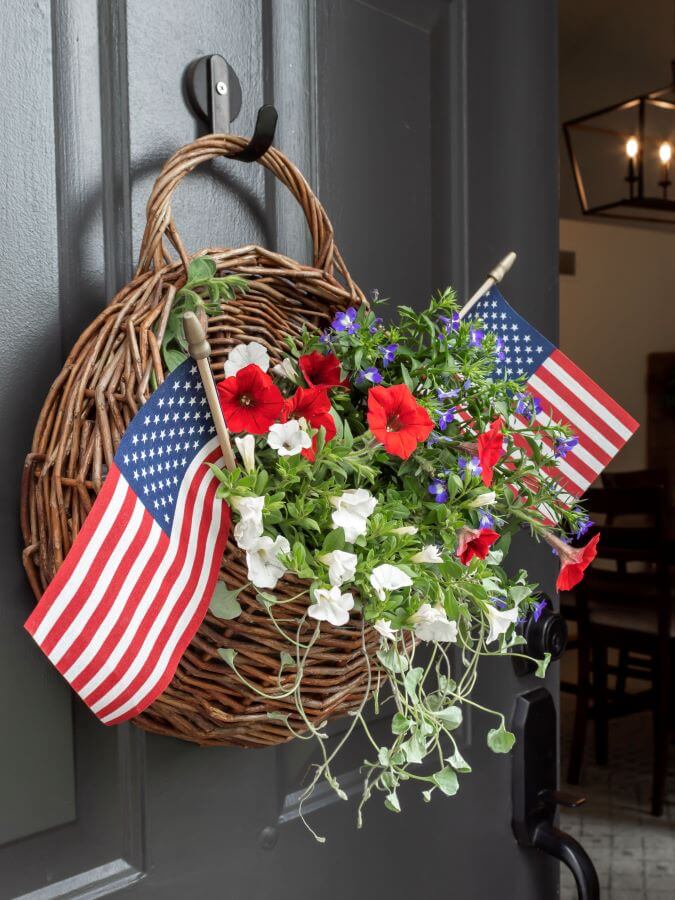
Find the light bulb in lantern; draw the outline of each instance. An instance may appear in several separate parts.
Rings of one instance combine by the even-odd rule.
[[[660,144],[659,149],[659,157],[661,161],[664,166],[668,164],[671,160],[672,154],[672,148],[670,143],[665,141]]]
[[[625,147],[625,151],[627,156],[630,160],[634,160],[638,156],[639,145],[638,140],[634,137],[630,137],[626,142]]]

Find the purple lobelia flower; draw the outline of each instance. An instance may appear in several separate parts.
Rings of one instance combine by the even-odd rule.
[[[578,522],[576,531],[574,533],[574,537],[577,539],[581,538],[591,527],[593,523],[591,519],[588,515],[584,515],[584,517]]]
[[[506,356],[504,341],[498,337],[495,342],[495,346],[494,351],[496,357],[499,362],[505,362]]]
[[[383,319],[380,317],[376,317],[372,324],[369,327],[369,332],[374,335],[381,327],[383,323]]]
[[[361,385],[367,382],[374,385],[382,383],[382,376],[375,366],[358,371],[355,378],[357,384]]]
[[[445,431],[450,423],[451,424],[454,419],[454,414],[457,407],[452,407],[445,411],[439,416],[438,423],[438,427],[441,431]]]
[[[471,476],[477,476],[482,473],[482,469],[478,456],[474,456],[469,459],[461,457],[458,460],[458,467],[462,473],[467,473]]]
[[[480,528],[483,529],[483,528],[492,529],[495,523],[494,516],[488,511],[482,508],[478,509],[478,523]]]
[[[536,602],[533,608],[533,618],[535,622],[538,622],[541,616],[543,611],[548,604],[548,600],[544,598],[537,602]]]
[[[447,483],[441,479],[435,477],[428,486],[428,493],[432,495],[436,503],[443,503],[447,501],[449,496],[447,488]]]
[[[482,346],[485,335],[484,330],[479,328],[471,328],[469,338],[470,338],[469,342],[471,347],[477,348]]]
[[[459,330],[460,322],[460,318],[458,312],[453,312],[451,317],[443,316],[439,316],[439,320],[442,325],[442,331],[445,336],[450,336]]]
[[[444,400],[453,398],[458,396],[459,392],[459,388],[452,389],[447,391],[442,390],[440,387],[436,389],[437,396],[439,400]]]
[[[398,344],[394,343],[380,348],[379,349],[382,354],[383,358],[383,367],[387,368],[386,367],[395,360],[396,353],[398,349]]]
[[[565,459],[568,453],[574,449],[578,445],[579,441],[578,437],[573,436],[568,438],[556,438],[554,444],[554,454],[556,458]]]
[[[489,600],[496,608],[501,609],[507,609],[507,603],[504,599],[497,597],[493,597]]]
[[[529,416],[531,411],[530,402],[530,395],[524,392],[514,394],[516,401],[515,411],[517,415],[525,416]]]
[[[360,327],[356,320],[357,310],[351,307],[344,311],[341,311],[336,313],[332,323],[332,327],[335,331],[344,332],[351,334],[355,333]]]

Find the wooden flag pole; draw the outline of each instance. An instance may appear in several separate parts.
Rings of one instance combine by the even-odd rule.
[[[232,449],[229,434],[218,399],[216,388],[209,362],[211,348],[206,338],[205,332],[195,313],[190,311],[185,313],[182,318],[190,355],[197,364],[215,426],[220,446],[223,453],[225,467],[232,472],[236,467],[236,463]]]
[[[491,270],[486,280],[472,296],[462,308],[459,313],[460,318],[463,318],[488,291],[495,284],[501,282],[511,268],[517,257],[515,252],[511,251]]]

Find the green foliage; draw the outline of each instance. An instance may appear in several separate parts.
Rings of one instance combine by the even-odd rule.
[[[241,606],[236,599],[243,589],[228,590],[225,584],[221,581],[217,581],[209,606],[210,612],[217,617],[226,620],[230,620],[239,616],[241,612]]]
[[[515,742],[500,712],[484,708],[472,698],[481,658],[512,653],[524,642],[516,623],[532,611],[536,587],[523,571],[514,572],[507,563],[511,536],[523,527],[539,538],[553,527],[561,536],[575,531],[585,515],[581,509],[568,507],[559,485],[544,471],[558,464],[550,448],[566,429],[515,419],[516,396],[524,389],[522,379],[495,379],[496,337],[487,330],[482,344],[472,340],[472,322],[449,326],[457,306],[452,290],[438,294],[422,312],[402,306],[396,323],[383,327],[372,309],[361,307],[347,330],[330,329],[322,338],[308,328],[298,341],[288,339],[291,359],[328,348],[338,357],[350,388],[330,391],[336,434],[331,440],[307,426],[318,439],[314,461],[300,455],[280,456],[261,435],[255,438],[255,469],[228,471],[212,467],[220,482],[217,495],[230,503],[236,498],[264,497],[261,528],[266,537],[286,537],[290,549],[278,561],[308,586],[296,596],[316,604],[319,591],[330,589],[330,555],[349,554],[356,571],[338,589],[352,593],[365,624],[387,632],[369,669],[369,686],[345,733],[328,750],[326,733],[309,720],[300,690],[307,655],[322,626],[318,621],[312,640],[290,637],[278,624],[288,600],[276,599],[273,589],[257,594],[288,648],[280,651],[281,672],[269,694],[251,686],[236,666],[234,651],[218,651],[246,685],[268,700],[292,697],[297,715],[267,714],[284,722],[295,737],[316,739],[320,754],[302,802],[323,778],[342,800],[345,796],[331,772],[331,763],[358,724],[363,728],[373,750],[364,764],[365,780],[359,820],[365,803],[377,791],[390,811],[402,811],[398,788],[406,780],[421,784],[427,802],[435,791],[451,797],[460,788],[458,775],[472,772],[458,747],[466,707],[498,720],[485,737],[494,753],[508,753]],[[368,427],[368,384],[359,373],[376,367],[384,386],[405,384],[436,425],[430,436],[405,460],[389,454]],[[476,453],[476,434],[485,431],[498,416],[503,422],[504,450],[488,486],[461,463]],[[193,261],[188,282],[176,298],[183,308],[199,301],[208,314],[224,297],[212,294],[215,271],[206,257]],[[348,530],[333,519],[341,494],[360,488],[377,501],[361,533],[347,541]],[[463,563],[457,553],[461,530],[482,528],[486,515],[501,536],[486,556]],[[362,711],[372,697],[392,712],[389,734],[376,737]],[[412,583],[389,590],[376,590],[374,569],[392,565]],[[438,639],[418,629],[423,613],[442,618],[448,629]],[[237,612],[236,593],[214,599],[211,610],[225,618]],[[431,482],[442,484],[446,494],[439,503],[429,489]],[[385,348],[396,345],[395,357],[384,364]],[[537,661],[537,674],[543,678],[549,659]],[[453,417],[452,406],[465,411],[464,421]],[[439,558],[424,560],[430,546]],[[166,348],[183,352],[179,340]],[[388,687],[379,692],[386,674]],[[229,282],[229,291],[243,287]]]
[[[182,316],[189,311],[197,313],[202,312],[207,315],[217,315],[221,310],[222,304],[234,299],[237,292],[244,292],[248,286],[247,280],[235,274],[218,276],[215,260],[205,255],[192,260],[189,265],[186,282],[176,293],[167,322],[161,345],[162,354],[167,367],[171,372],[187,359],[187,343],[183,329]]]

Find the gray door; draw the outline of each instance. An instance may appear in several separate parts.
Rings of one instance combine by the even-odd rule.
[[[22,572],[17,517],[21,466],[43,397],[75,337],[130,274],[142,231],[145,200],[162,161],[197,132],[181,94],[181,75],[192,58],[218,51],[231,62],[243,86],[243,108],[234,130],[250,134],[258,105],[274,101],[280,114],[277,144],[305,171],[332,216],[343,254],[359,284],[400,302],[419,306],[434,289],[452,281],[464,296],[509,248],[521,254],[505,290],[517,307],[544,333],[555,338],[557,238],[556,3],[551,0],[132,0],[13,0],[3,5],[0,56],[3,76],[0,215],[3,351],[0,357],[2,417],[2,596],[0,618],[0,898],[98,897],[107,894],[170,898],[299,898],[452,896],[458,900],[493,897],[539,900],[557,896],[557,866],[514,843],[510,827],[511,760],[491,755],[484,745],[485,722],[469,721],[463,737],[475,771],[452,800],[404,798],[406,814],[398,817],[372,802],[362,832],[355,830],[355,805],[319,794],[313,819],[329,843],[317,846],[298,820],[295,797],[312,752],[301,742],[270,750],[207,749],[142,733],[129,726],[105,729],[71,694],[21,629],[33,601]],[[255,241],[306,258],[308,239],[301,217],[287,196],[256,166],[220,161],[184,182],[173,209],[184,239],[191,249]],[[480,688],[486,702],[508,710],[516,694],[534,686],[504,662],[485,669]],[[357,743],[343,756],[341,784],[356,787],[364,748]],[[550,588],[551,560],[523,547],[533,572]]]

